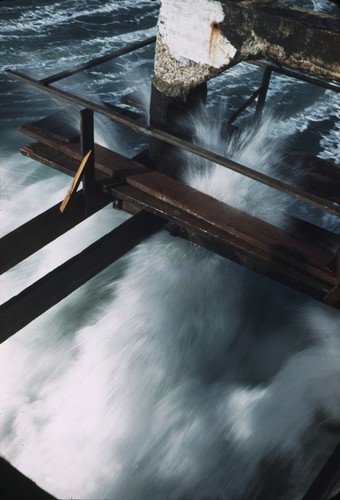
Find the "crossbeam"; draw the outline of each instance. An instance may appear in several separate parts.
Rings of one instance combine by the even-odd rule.
[[[44,78],[40,80],[42,84],[47,85],[51,84],[66,78],[83,71],[102,64],[109,61],[117,58],[123,55],[126,55],[139,49],[152,44],[156,41],[156,37],[153,36],[144,40],[130,44],[114,51],[99,57],[90,60],[80,65],[62,71]]]
[[[31,84],[36,87],[43,88],[54,95],[58,96],[104,115],[110,118],[117,123],[125,126],[139,133],[155,138],[206,159],[229,169],[256,181],[316,207],[335,215],[340,215],[340,207],[336,204],[313,193],[309,193],[286,182],[272,177],[238,163],[206,149],[195,145],[190,142],[151,126],[144,125],[137,121],[122,115],[118,111],[109,110],[104,106],[92,102],[66,91],[51,86],[45,87],[37,80],[17,72],[8,70],[7,73],[12,76]]]
[[[59,302],[122,256],[128,252],[141,242],[165,226],[166,221],[154,215],[141,211],[106,235],[98,240],[83,251],[60,266],[0,306],[0,343],[4,341]]]
[[[0,239],[0,274],[5,272],[33,254],[40,249],[85,220],[91,214],[84,211],[84,203],[82,191],[78,191],[75,195],[72,201],[72,209],[61,215],[59,210],[60,202],[41,214],[22,225]],[[110,202],[110,198],[102,193],[98,193],[96,200],[96,204],[93,208],[92,214],[103,208]]]
[[[239,62],[257,59],[263,59],[282,66],[315,75],[331,81],[340,81],[340,69],[338,51],[340,44],[340,20],[331,16],[269,1],[257,0],[217,0],[213,2],[202,0],[161,0],[155,58],[155,77],[153,82],[158,91],[172,98],[179,97],[184,101],[192,90],[223,71]]]

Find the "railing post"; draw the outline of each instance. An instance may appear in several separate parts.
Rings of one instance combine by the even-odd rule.
[[[96,194],[95,179],[95,167],[94,144],[94,122],[93,111],[88,109],[83,109],[80,113],[80,129],[81,151],[83,159],[87,153],[91,150],[92,152],[89,157],[86,166],[83,179],[83,189],[85,201],[85,211],[90,212],[94,204]]]
[[[272,71],[271,68],[267,67],[264,72],[263,75],[261,86],[259,90],[258,102],[257,103],[255,114],[255,119],[257,120],[261,120],[264,106],[270,81]]]

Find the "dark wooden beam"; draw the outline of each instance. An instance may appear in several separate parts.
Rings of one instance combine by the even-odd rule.
[[[45,85],[48,85],[56,82],[75,74],[99,65],[119,57],[130,53],[134,51],[154,43],[157,37],[153,36],[144,40],[130,44],[126,46],[104,55],[93,59],[87,62],[69,69],[65,70],[53,75],[44,78],[40,81]]]
[[[159,195],[153,195],[149,189],[143,191],[132,185],[111,186],[109,188],[113,195],[123,203],[122,207],[130,211],[141,209],[147,210],[162,217],[175,224],[174,234],[189,240],[203,247],[259,273],[323,302],[324,295],[335,285],[337,275],[326,267],[334,251],[331,240],[328,249],[324,242],[333,234],[298,220],[298,235],[295,228],[291,234],[281,230],[219,202],[210,206],[210,197],[189,188],[183,197],[184,191],[180,192],[177,199],[169,194],[164,186],[160,186]],[[196,212],[196,201],[200,208]]]
[[[60,204],[59,203],[11,232],[0,239],[0,274],[5,272],[69,230],[86,219],[90,214],[85,214],[82,192],[77,192],[71,202],[70,210],[68,210],[62,215],[59,210]],[[98,195],[92,214],[110,203],[110,198],[103,194]]]
[[[96,194],[95,177],[95,159],[94,136],[94,115],[92,110],[84,109],[80,113],[80,151],[81,149],[82,160],[91,152],[89,156],[84,169],[83,182],[83,190],[85,202],[85,210],[91,213],[92,207],[95,203]]]
[[[303,292],[324,302],[327,295],[337,284],[337,271],[332,264],[332,260],[340,247],[340,236],[302,221],[292,219],[291,230],[283,231],[227,206],[213,198],[198,192],[162,174],[149,169],[135,160],[130,160],[107,150],[101,148],[96,158],[103,170],[110,171],[111,179],[102,178],[101,187],[106,189],[124,202],[123,208],[130,204],[128,210],[134,207],[145,209],[162,216],[184,228],[189,239],[211,250]],[[338,174],[337,168],[333,165],[310,156],[292,153],[292,162],[301,163],[311,174],[311,178],[316,175],[315,183],[324,174],[322,186],[337,184]],[[37,160],[40,147],[43,158],[49,150],[55,163],[54,149],[39,144],[34,146]],[[118,187],[126,182],[137,188],[137,198],[122,195],[129,186]],[[67,144],[62,147],[64,151],[79,155],[75,150],[76,145]],[[64,164],[63,158],[66,153],[59,153],[59,161]],[[164,210],[157,211],[161,202],[165,202]],[[233,220],[231,227],[225,227],[228,220]],[[338,301],[336,297],[332,305],[338,307]],[[119,190],[121,198],[116,194]]]
[[[79,254],[69,260],[23,291],[19,294],[0,306],[0,342],[4,341],[49,309],[133,248],[138,244],[165,226],[166,221],[154,215],[142,211],[91,245]]]
[[[4,459],[0,457],[0,496],[1,500],[57,500],[55,497],[45,491],[15,468],[8,462]]]
[[[190,142],[153,127],[145,126],[129,118],[119,115],[119,113],[109,112],[104,108],[81,98],[76,98],[70,94],[59,89],[53,89],[53,93],[63,95],[75,100],[83,104],[88,108],[110,117],[114,120],[135,130],[160,140],[201,157],[218,164],[247,177],[309,204],[333,214],[340,215],[340,210],[339,206],[331,201],[321,197],[317,194],[306,191],[280,179],[274,178],[268,175],[245,166],[206,149],[195,145]],[[40,141],[52,141],[52,138],[41,136]],[[69,148],[76,145],[61,143],[61,147]],[[28,127],[26,126],[20,130],[29,134]],[[29,80],[32,84],[32,79],[22,75],[25,81]],[[35,86],[40,86],[39,82],[33,80]],[[48,87],[50,91],[53,87]]]
[[[198,4],[193,0],[187,0],[175,3],[170,0],[161,0],[155,56],[155,69],[154,84],[161,93],[169,97],[184,99],[193,89],[239,62],[260,59],[301,72],[318,76],[330,81],[340,81],[340,70],[338,52],[340,44],[340,19],[321,13],[286,5],[276,1],[250,0],[217,0],[208,5],[203,2]]]
[[[275,2],[271,2],[260,0],[223,0],[221,3],[225,13],[225,18],[218,28],[230,43],[235,47],[237,51],[234,57],[236,60],[259,59],[268,60],[280,65],[323,77],[329,80],[340,81],[339,49],[340,43],[340,19],[317,12],[305,10]]]
[[[330,456],[317,476],[304,496],[302,500],[325,500],[340,499],[340,490],[335,497],[329,498],[340,479],[340,445],[339,443]]]

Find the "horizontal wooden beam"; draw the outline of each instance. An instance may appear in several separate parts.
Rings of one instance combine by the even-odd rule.
[[[168,133],[155,128],[143,125],[129,118],[122,116],[118,113],[114,112],[109,112],[101,106],[79,98],[79,104],[82,103],[85,107],[109,116],[118,123],[125,125],[135,130],[194,154],[225,167],[246,177],[291,196],[315,207],[319,208],[335,215],[340,215],[340,208],[338,204],[333,202],[314,193],[277,178],[275,178],[236,162],[230,159],[184,140]],[[63,148],[63,151],[70,152],[72,147],[74,152],[79,151],[78,156],[81,160],[81,157],[78,144],[66,144],[60,143],[59,148]],[[28,124],[21,128],[22,132],[32,136],[37,137],[37,131]],[[47,135],[42,134],[39,140],[47,144],[57,144]],[[65,91],[58,89],[52,89],[58,94],[65,95]],[[28,77],[24,77],[25,81],[32,80]],[[39,85],[40,82],[34,82]]]
[[[84,210],[83,195],[82,191],[78,191],[72,200],[71,205],[71,209],[62,214],[59,211],[60,203],[54,206],[11,232],[0,239],[0,275],[19,263],[87,218],[90,214],[86,214]],[[98,193],[96,204],[92,213],[94,213],[110,203],[110,198],[102,193]]]
[[[152,214],[142,211],[137,214],[72,258],[23,291],[19,294],[0,306],[0,342],[4,341],[42,314],[107,267],[141,242],[165,226],[166,221]]]
[[[175,225],[175,234],[259,273],[321,301],[336,282],[336,274],[327,268],[327,263],[334,249],[326,247],[325,242],[332,234],[298,220],[298,236],[295,226],[291,235],[255,218],[223,204],[210,205],[210,197],[194,191],[190,193],[190,187],[183,199],[181,191],[177,200],[169,195],[163,184],[160,188],[160,195],[156,196],[150,192],[143,191],[132,185],[121,185],[108,188],[116,198],[122,200],[124,209],[144,209],[165,218]],[[197,214],[195,201],[190,199],[193,194],[200,207]],[[316,232],[316,241],[313,240]],[[339,307],[338,303],[333,307]]]
[[[151,37],[146,39],[138,42],[135,42],[109,53],[99,57],[92,59],[87,62],[60,72],[56,74],[44,78],[40,81],[45,85],[51,84],[78,73],[122,56],[130,53],[144,47],[153,44],[156,40],[156,36]]]
[[[337,271],[330,263],[340,247],[340,237],[335,234],[297,219],[290,218],[291,225],[289,230],[283,231],[224,204],[177,181],[146,167],[135,160],[130,160],[103,148],[99,150],[99,161],[103,170],[110,169],[111,179],[103,179],[101,183],[103,188],[124,202],[123,208],[128,210],[144,209],[161,216],[183,228],[188,239],[237,262],[315,298],[324,301],[326,296],[337,284]],[[337,169],[332,165],[308,155],[298,155],[291,153],[292,161],[297,161],[310,171],[312,181],[322,178],[323,190],[327,185],[336,193],[332,186],[338,184]],[[55,161],[53,148],[38,144],[34,146],[37,160],[39,154],[46,155],[50,151]],[[66,144],[63,153],[59,153],[59,162],[64,165],[65,151],[70,149],[71,154],[75,154],[75,145]],[[339,307],[337,298],[332,306]],[[120,186],[126,182],[132,186]],[[134,188],[134,193],[126,190]]]
[[[335,487],[339,484],[340,476],[340,445],[339,443],[328,459],[319,473],[302,499],[303,500],[339,500],[340,496],[340,490],[337,495],[331,498],[330,497]]]
[[[168,97],[186,99],[192,90],[226,69],[242,61],[263,59],[282,66],[322,77],[330,81],[340,81],[340,70],[338,52],[340,44],[340,19],[321,13],[281,4],[276,1],[250,0],[217,0],[213,2],[202,0],[161,0],[155,56],[155,76],[153,82],[156,88]]]
[[[57,500],[55,497],[48,493],[14,467],[0,456],[0,498],[3,500]]]

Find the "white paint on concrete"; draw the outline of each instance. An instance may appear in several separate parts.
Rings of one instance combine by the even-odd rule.
[[[160,35],[169,48],[171,55],[184,65],[186,60],[207,64],[215,68],[220,68],[230,63],[236,52],[235,48],[220,31],[217,27],[213,27],[224,20],[224,12],[220,1],[214,0],[162,0],[158,26]]]

